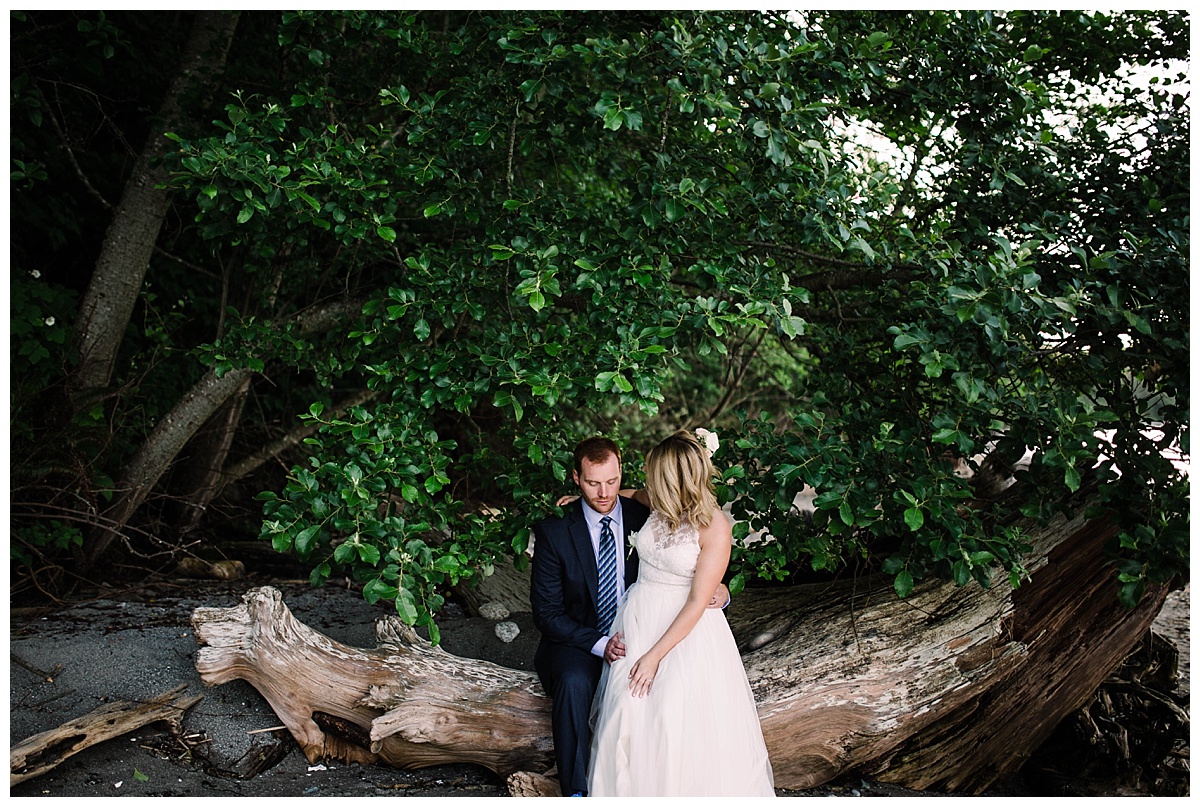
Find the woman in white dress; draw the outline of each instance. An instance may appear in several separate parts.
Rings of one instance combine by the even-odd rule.
[[[633,540],[639,556],[638,578],[625,595],[613,624],[614,634],[624,642],[627,654],[605,667],[592,708],[593,735],[588,775],[589,796],[717,795],[774,796],[773,777],[750,685],[723,611],[707,607],[727,567],[731,545],[731,524],[715,500],[710,452],[691,432],[680,430],[651,450],[646,457],[646,489],[633,494],[654,511]]]

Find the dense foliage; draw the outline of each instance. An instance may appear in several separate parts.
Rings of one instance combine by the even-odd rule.
[[[94,500],[159,415],[205,372],[253,371],[257,416],[243,415],[238,447],[247,454],[297,417],[319,427],[292,456],[287,480],[263,495],[263,536],[310,565],[314,583],[348,572],[407,619],[429,625],[450,583],[473,578],[525,551],[531,523],[568,489],[573,442],[600,430],[627,445],[627,482],[638,483],[641,451],[680,424],[719,430],[723,496],[737,518],[733,584],[882,567],[901,596],[931,574],[989,585],[998,569],[1019,585],[1025,541],[1011,510],[1044,521],[1083,485],[1096,484],[1092,504],[1121,522],[1120,546],[1113,547],[1122,598],[1134,602],[1148,579],[1187,573],[1187,479],[1163,455],[1188,444],[1189,91],[1187,17],[1181,13],[983,12],[711,12],[301,12],[243,14],[213,111],[171,134],[174,206],[128,333],[117,394],[73,414],[73,462],[87,464],[80,486]],[[59,200],[87,201],[56,145],[47,107],[63,118],[70,139],[87,131],[86,111],[49,101],[47,88],[94,87],[96,108],[155,70],[145,15],[20,15],[13,21],[14,445],[31,446],[45,433],[28,406],[68,368],[71,307],[82,269],[66,253],[95,251],[97,211],[79,228]],[[361,313],[325,330],[300,329],[296,317],[348,299]],[[48,222],[59,276],[37,277],[36,221]],[[21,552],[46,551],[46,509],[31,512]],[[83,169],[119,182],[119,158],[100,152]],[[995,490],[1015,466],[1021,495],[998,500]],[[337,401],[365,387],[367,402],[341,409]],[[795,506],[803,490],[812,493],[813,511]],[[13,451],[34,479],[32,456]]]

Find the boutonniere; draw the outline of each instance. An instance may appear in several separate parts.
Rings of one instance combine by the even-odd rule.
[[[630,532],[626,538],[629,548],[627,555],[627,559],[631,558],[634,550],[636,549],[636,543],[638,536],[638,531]]]

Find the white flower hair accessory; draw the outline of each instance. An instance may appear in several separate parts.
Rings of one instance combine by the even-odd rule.
[[[705,446],[710,460],[720,446],[718,434],[702,428],[695,429],[695,435],[700,442]]]

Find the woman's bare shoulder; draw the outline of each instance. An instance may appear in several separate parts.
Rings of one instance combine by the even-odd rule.
[[[732,538],[732,523],[729,517],[723,510],[717,509],[708,525],[699,530],[702,544],[710,540],[726,543],[730,543]]]

